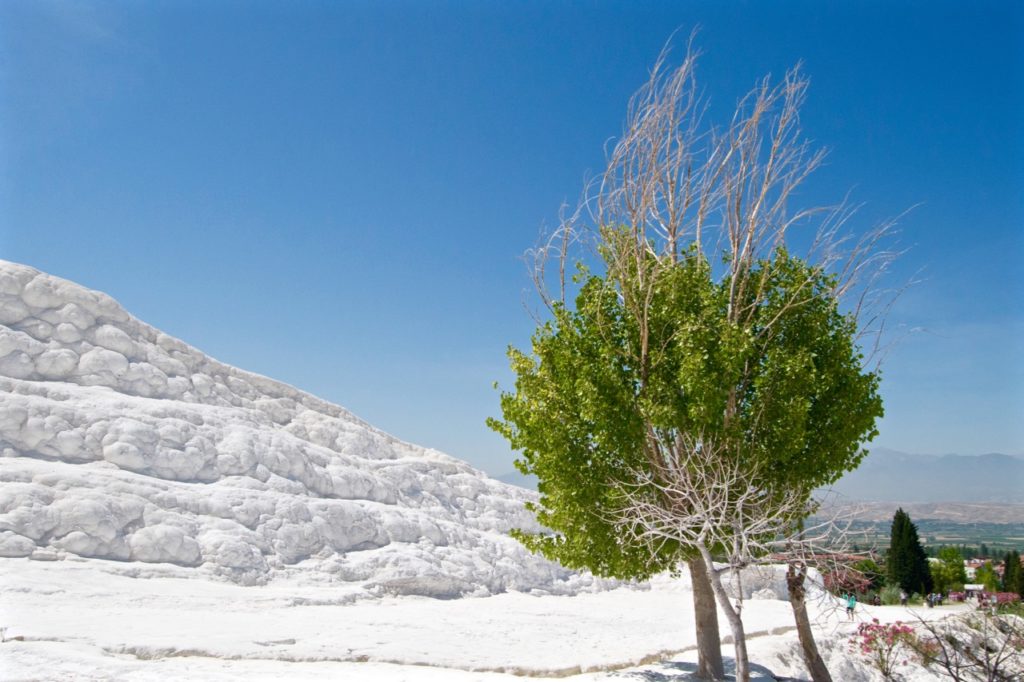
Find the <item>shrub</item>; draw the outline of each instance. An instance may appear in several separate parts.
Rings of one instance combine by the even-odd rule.
[[[880,591],[880,596],[881,600],[884,605],[894,605],[900,603],[900,594],[901,588],[897,585],[886,584]]]
[[[857,654],[880,672],[885,680],[896,680],[896,667],[907,662],[906,654],[911,650],[910,644],[914,637],[914,629],[910,626],[897,621],[891,624],[882,624],[875,617],[871,623],[860,623],[856,634],[850,639],[850,650]]]

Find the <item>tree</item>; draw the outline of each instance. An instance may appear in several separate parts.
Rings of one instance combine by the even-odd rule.
[[[859,560],[851,567],[867,581],[867,590],[877,591],[881,589],[884,584],[885,575],[883,571],[874,560],[870,558]]]
[[[975,571],[975,582],[984,586],[985,590],[991,592],[998,592],[1000,585],[999,577],[992,566],[991,562],[987,561]]]
[[[947,546],[941,548],[938,553],[939,562],[931,562],[930,567],[933,583],[933,589],[941,594],[953,590],[962,589],[967,579],[962,555],[957,547]]]
[[[1024,572],[1021,567],[1021,562],[1019,553],[1015,551],[1010,551],[1005,554],[1004,562],[1003,587],[1004,591],[1016,593],[1024,597]]]
[[[684,562],[690,564],[699,634],[704,638],[705,675],[721,679],[724,675],[718,641],[715,596],[711,595],[705,567],[696,552],[678,543],[663,543],[654,554],[644,543],[622,535],[613,517],[621,502],[615,485],[627,471],[643,467],[646,423],[637,403],[636,378],[622,350],[636,345],[634,322],[624,312],[616,292],[602,278],[590,277],[581,288],[574,311],[559,304],[553,305],[553,321],[542,326],[534,336],[532,357],[511,348],[512,369],[517,373],[516,392],[501,395],[503,422],[489,421],[524,457],[516,463],[519,470],[538,476],[541,506],[531,506],[541,523],[558,534],[533,536],[515,533],[527,547],[572,568],[586,568],[604,576],[643,579]],[[677,286],[673,291],[693,297],[700,289]],[[681,270],[672,274],[677,278],[687,274]],[[674,309],[666,304],[662,309],[667,313]]]
[[[790,559],[787,563],[787,588],[792,605],[798,633],[801,642],[804,661],[811,675],[814,682],[830,682],[831,676],[814,642],[810,621],[806,608],[806,579],[809,566],[807,562]]]
[[[909,594],[915,593],[926,594],[930,592],[932,587],[927,558],[918,536],[916,527],[912,522],[908,514],[900,508],[895,512],[891,528],[891,535],[889,551],[886,559],[887,577],[892,584],[897,585]]]
[[[619,524],[629,536],[656,548],[667,541],[697,548],[704,562],[714,592],[732,630],[736,655],[737,679],[749,679],[744,627],[742,620],[742,568],[756,564],[782,561],[788,564],[786,579],[798,629],[813,642],[805,604],[804,582],[810,565],[826,563],[816,550],[833,542],[829,535],[834,526],[829,521],[809,534],[800,521],[815,508],[804,489],[781,483],[771,483],[771,475],[762,468],[766,462],[742,462],[729,457],[705,438],[688,444],[683,436],[674,451],[666,456],[666,461],[652,464],[652,471],[635,472],[633,481],[622,489],[625,502],[618,513]],[[814,680],[832,679],[815,647],[803,653]],[[725,572],[731,572],[736,589],[735,602],[731,600],[722,579]]]
[[[631,103],[623,136],[612,149],[597,187],[534,254],[534,281],[549,314],[533,335],[531,353],[509,349],[516,390],[501,394],[502,419],[488,422],[523,454],[516,466],[539,477],[540,503],[532,508],[553,534],[519,537],[527,546],[569,566],[622,577],[642,577],[689,562],[698,599],[702,570],[715,580],[714,558],[732,556],[737,567],[751,556],[729,549],[781,534],[792,540],[815,487],[830,484],[858,464],[881,411],[877,374],[866,369],[859,342],[870,328],[870,281],[892,255],[875,249],[883,229],[851,244],[840,232],[850,214],[845,208],[790,211],[789,197],[823,158],[799,138],[798,110],[808,83],[794,70],[775,86],[765,79],[743,100],[725,130],[701,129],[703,108],[694,79],[692,51],[678,68],[667,71],[663,56]],[[746,482],[717,497],[702,489],[691,506],[672,492],[719,475]],[[807,253],[797,256],[786,239],[790,229],[817,220]],[[571,250],[582,244],[595,244],[594,272],[582,263],[570,281]],[[737,650],[738,679],[747,677],[741,619],[729,617]],[[672,534],[655,532],[658,509],[676,512]],[[698,633],[715,620],[713,604],[705,619],[698,606]],[[732,608],[722,590],[714,594],[728,616]],[[697,537],[692,526],[699,522],[714,530]],[[801,641],[814,648],[807,629]],[[645,510],[646,519],[629,511]]]

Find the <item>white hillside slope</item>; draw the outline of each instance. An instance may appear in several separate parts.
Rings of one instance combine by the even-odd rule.
[[[281,383],[219,363],[191,347],[135,319],[108,296],[18,264],[0,262],[0,556],[46,560],[85,557],[110,560],[108,570],[133,575],[215,575],[243,584],[260,584],[280,576],[351,585],[357,594],[421,594],[440,597],[532,590],[568,594],[601,586],[592,576],[576,574],[530,554],[507,535],[511,528],[536,529],[536,522],[523,506],[533,493],[493,480],[457,459],[398,440],[364,423],[343,409]]]

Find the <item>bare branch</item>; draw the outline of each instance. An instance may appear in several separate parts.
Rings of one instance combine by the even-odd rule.
[[[811,231],[805,260],[836,279],[829,295],[843,302],[858,322],[859,340],[870,341],[867,358],[881,361],[886,317],[905,285],[892,288],[881,286],[900,250],[885,246],[894,235],[895,219],[857,236],[849,226],[858,209],[844,198],[838,205],[791,209],[792,200],[807,178],[821,166],[827,153],[804,139],[798,116],[810,83],[797,67],[787,72],[777,84],[764,77],[738,104],[730,122],[722,131],[704,123],[708,105],[694,76],[700,52],[694,48],[694,33],[678,66],[669,66],[671,39],[663,49],[643,85],[630,99],[622,135],[606,147],[606,169],[587,186],[572,214],[562,213],[559,227],[530,253],[534,283],[545,305],[565,297],[566,266],[572,249],[582,244],[585,232],[607,248],[602,254],[610,273],[634,273],[638,280],[627,306],[641,319],[649,297],[645,290],[660,267],[668,267],[691,249],[728,278],[730,322],[742,323],[764,303],[766,277],[757,275],[755,263],[770,272],[778,249],[798,243],[790,235],[794,230]],[[548,293],[544,261],[549,259],[558,263],[558,295]],[[608,239],[609,231],[625,233],[629,238]],[[798,290],[791,305],[800,306],[802,293]]]

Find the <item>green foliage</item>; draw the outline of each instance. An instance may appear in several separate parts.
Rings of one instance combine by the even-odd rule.
[[[861,573],[869,583],[865,591],[876,591],[882,589],[885,579],[885,574],[881,567],[873,560],[869,558],[858,561],[853,564],[852,568]]]
[[[928,594],[932,588],[932,581],[926,556],[918,536],[916,526],[912,523],[908,514],[899,508],[894,515],[891,530],[890,545],[886,560],[887,576],[891,583],[898,585],[908,593]]]
[[[858,464],[864,455],[861,445],[875,435],[875,421],[882,414],[877,375],[861,370],[862,358],[854,342],[855,320],[839,311],[829,277],[779,248],[770,261],[756,262],[744,317],[729,314],[730,279],[714,279],[709,263],[694,250],[677,261],[651,255],[647,261],[617,269],[610,255],[620,234],[608,229],[604,234],[608,277],[594,276],[581,267],[574,309],[556,303],[552,319],[535,330],[530,354],[510,347],[509,357],[516,379],[514,391],[501,393],[502,418],[488,421],[521,455],[516,467],[539,478],[540,504],[533,509],[552,535],[516,536],[530,548],[571,567],[617,577],[646,577],[686,558],[688,549],[667,542],[656,557],[617,530],[612,520],[622,503],[614,484],[628,480],[632,471],[648,469],[653,442],[670,443],[681,433],[726,444],[724,456],[769,462],[770,481],[807,490],[831,483]]]
[[[887,605],[893,605],[900,604],[900,597],[901,589],[899,585],[887,584],[880,590],[879,594],[882,604]]]
[[[930,562],[929,566],[933,581],[933,590],[940,593],[944,593],[954,590],[960,590],[967,580],[962,555],[956,547],[949,546],[939,549],[938,556],[939,562]]]
[[[1000,587],[1000,582],[999,577],[992,566],[991,562],[986,562],[976,570],[974,582],[980,584],[984,585],[986,591],[993,592],[999,591]]]
[[[938,550],[937,557],[945,564],[952,568],[959,569],[959,578],[961,582],[966,581],[966,576],[964,572],[964,556],[958,548],[953,546],[944,546]]]
[[[1019,595],[1024,596],[1024,570],[1022,570],[1020,562],[1020,554],[1015,551],[1009,551],[1004,557],[1004,563],[1003,586],[1004,591],[1017,593]]]

